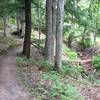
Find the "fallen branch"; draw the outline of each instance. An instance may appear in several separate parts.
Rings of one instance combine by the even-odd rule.
[[[82,63],[91,62],[93,61],[91,59],[83,60],[77,60],[65,59],[64,61],[74,62],[78,63]]]

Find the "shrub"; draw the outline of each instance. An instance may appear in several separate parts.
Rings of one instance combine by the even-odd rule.
[[[69,75],[78,77],[76,76],[79,75],[83,72],[83,67],[78,65],[76,66],[75,66],[68,62],[63,62],[62,71],[63,73]]]
[[[27,63],[27,58],[25,57],[18,57],[20,56],[16,57],[16,61],[17,65],[21,66],[22,65],[26,65]]]
[[[44,78],[47,80],[49,80],[53,81],[53,84],[51,84],[52,86],[51,85],[49,92],[48,90],[49,94],[48,92],[50,98],[52,98],[49,100],[56,100],[58,98],[61,100],[84,100],[84,99],[80,94],[75,87],[67,82],[67,80],[65,80],[57,73],[53,71],[52,72],[44,74]]]
[[[92,42],[90,38],[87,38],[83,41],[81,41],[80,45],[84,46],[83,47],[83,48],[87,48],[92,46]]]
[[[100,54],[95,56],[94,55],[92,62],[94,69],[98,70],[96,71],[100,70]]]
[[[50,63],[46,60],[41,61],[39,63],[40,67],[47,71],[52,71],[53,69],[53,65],[49,64]]]
[[[3,28],[3,24],[4,23],[0,22],[0,30],[3,30],[4,26]]]
[[[50,95],[54,97],[58,96],[62,96],[58,98],[62,99],[60,100],[75,100],[79,99],[80,100],[84,100],[84,99],[79,93],[74,86],[73,86],[69,84],[63,84],[59,81],[56,81],[55,85],[53,87],[50,92]]]
[[[22,56],[17,56],[16,58],[16,62],[19,67],[23,66],[21,67],[26,66],[37,64],[35,63],[37,62],[33,59],[32,58],[28,59],[26,58],[28,57]]]
[[[67,53],[68,58],[73,60],[76,59],[77,59],[77,52],[74,51],[66,47],[65,46],[63,51],[66,55]]]

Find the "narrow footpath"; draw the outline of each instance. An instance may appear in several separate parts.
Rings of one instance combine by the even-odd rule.
[[[16,55],[18,51],[19,53],[18,49],[14,48],[16,49],[9,49],[6,54],[5,54],[1,56],[0,57],[0,100],[33,100],[29,98],[28,94],[20,83],[21,82],[18,82],[16,74]]]

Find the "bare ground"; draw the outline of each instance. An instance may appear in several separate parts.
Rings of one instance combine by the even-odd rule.
[[[14,48],[16,49],[9,49],[7,53],[4,55],[0,56],[0,100],[33,100],[29,98],[28,94],[25,89],[21,86],[20,82],[18,82],[16,75],[16,54],[18,51],[18,49]]]

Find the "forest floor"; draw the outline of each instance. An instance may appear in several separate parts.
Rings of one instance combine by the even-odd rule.
[[[80,77],[80,74],[78,78],[73,77],[70,76],[66,74],[64,76],[53,71],[49,71],[52,69],[48,69],[52,66],[49,66],[47,62],[44,61],[43,56],[38,48],[37,48],[33,46],[31,52],[31,56],[33,57],[29,60],[24,59],[26,58],[21,57],[21,56],[17,58],[18,67],[19,75],[25,86],[31,94],[32,95],[36,97],[36,100],[96,100],[100,100],[100,83],[98,84],[93,81],[95,80],[91,80],[87,79],[90,77],[84,78]],[[65,92],[65,91],[71,95],[71,97],[69,97],[66,99],[62,99],[59,97],[60,95],[59,93],[60,91]],[[69,87],[69,90],[63,90],[61,86],[65,86],[67,88]],[[55,84],[58,84],[56,88],[57,89],[52,89]],[[53,94],[56,94],[56,96],[51,95],[52,93],[53,91]],[[85,98],[83,99],[81,98],[82,95]],[[77,88],[74,90],[73,86],[74,87]],[[66,85],[70,84],[70,86],[68,86]],[[78,93],[76,92],[75,91],[78,91]],[[75,76],[77,77],[77,75]],[[74,97],[75,96],[77,97]]]
[[[24,57],[17,55],[18,54],[21,52],[22,48],[21,46],[17,47],[13,47],[12,49],[7,49],[8,48],[10,47],[6,46],[5,45],[7,51],[8,52],[2,53],[4,54],[0,56],[0,100],[82,100],[84,99],[79,98],[82,96],[86,99],[83,100],[95,100],[100,100],[100,84],[96,84],[89,81],[85,79],[82,79],[82,77],[80,77],[76,79],[75,78],[68,75],[60,75],[60,74],[53,71],[49,71],[51,67],[52,66],[49,66],[47,62],[44,61],[43,56],[40,50],[34,46],[32,46],[31,51],[31,56],[32,56],[30,60],[28,60]],[[60,91],[70,93],[69,95],[73,97],[71,97],[66,99],[62,99],[59,97],[59,93]],[[63,90],[61,86],[64,82],[65,89],[67,88],[65,87],[69,88],[68,90]],[[22,39],[17,39],[16,42],[20,42],[17,44],[22,44]],[[58,85],[54,90],[52,89],[55,84],[59,84]],[[21,82],[23,82],[24,86],[23,87]],[[2,41],[1,43],[2,44],[5,41]],[[76,89],[75,91],[75,89],[72,87],[76,87]],[[76,90],[77,90],[80,94],[77,93]],[[17,61],[17,66],[16,63],[16,59]],[[0,48],[1,49],[3,47],[0,47]],[[53,95],[55,94],[56,96]],[[4,45],[0,45],[2,46]],[[69,85],[70,84],[72,85]]]
[[[24,63],[25,60],[23,60],[23,64],[19,65],[20,75],[21,73],[20,78],[21,76],[23,83],[24,81],[24,84],[28,89],[31,94],[36,96],[37,99],[36,100],[100,100],[100,84],[96,84],[94,83],[93,85],[91,81],[88,81],[88,79],[84,79],[80,78],[78,79],[74,79],[74,78],[67,75],[63,76],[63,75],[56,74],[55,72],[51,72],[45,69],[46,68],[41,68],[42,65],[39,65],[42,63],[40,62],[39,61],[40,64],[36,64],[36,60],[33,62],[30,61],[29,63]],[[72,86],[76,87],[76,90],[81,94],[77,94],[80,95],[80,97],[79,97],[79,95],[78,97],[78,99],[77,99],[73,97],[75,99],[61,99],[61,98],[59,99],[59,96],[55,98],[54,98],[51,96],[50,95],[51,87],[52,89],[55,83],[56,85],[58,80],[58,84],[64,83],[63,82],[67,83],[65,85],[67,88],[67,84],[71,84]],[[59,89],[57,90],[59,91],[55,90],[59,95],[60,87],[61,89],[60,85],[58,85],[57,89]],[[74,93],[70,93],[70,95],[76,95],[77,98],[77,95]],[[36,50],[34,55],[37,57],[37,53]],[[79,98],[82,96],[86,99],[83,99]],[[69,91],[73,91],[75,90],[71,90],[71,86]],[[40,57],[39,55],[38,59]],[[34,66],[33,64],[34,62]]]

